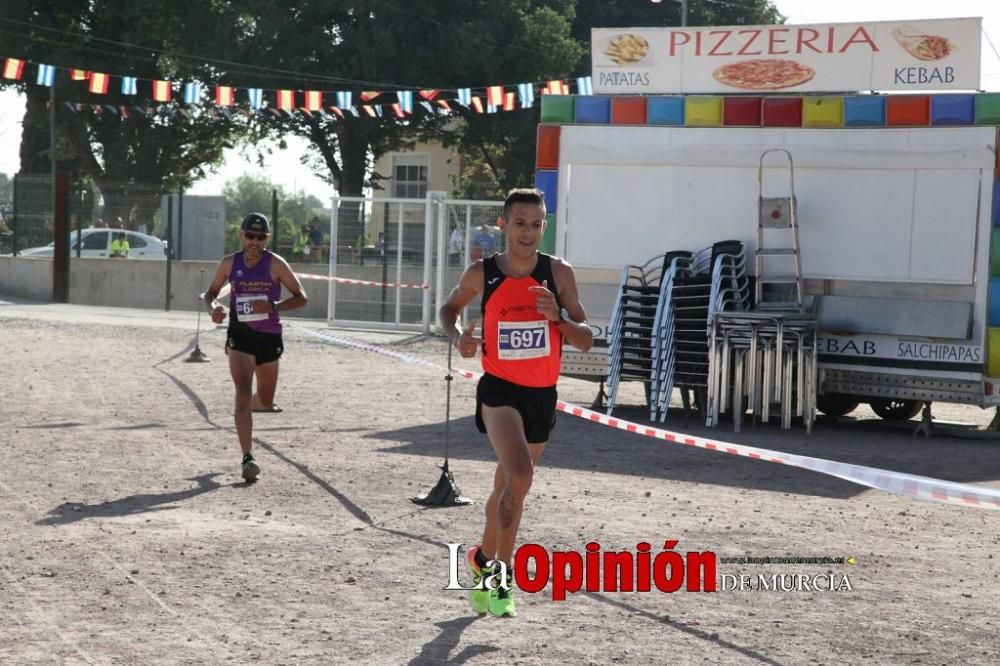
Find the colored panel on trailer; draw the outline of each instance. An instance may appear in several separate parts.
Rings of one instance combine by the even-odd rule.
[[[991,238],[991,256],[990,261],[991,271],[990,273],[991,277],[1000,277],[1000,228],[993,227]]]
[[[844,98],[840,96],[818,96],[803,98],[802,115],[802,126],[813,128],[838,128],[844,126]]]
[[[993,191],[993,205],[992,209],[993,213],[993,220],[994,226],[1000,226],[1000,179],[995,181]]]
[[[685,100],[685,126],[722,126],[722,107],[723,101],[721,97],[713,96],[687,96]]]
[[[783,97],[773,97],[771,98],[764,98],[762,106],[762,124],[766,127],[802,127],[802,97],[796,97],[789,98]]]
[[[561,129],[561,125],[546,125],[540,124],[537,129],[536,154],[536,167],[539,169],[557,169],[559,161],[559,146]]]
[[[976,123],[982,125],[1000,125],[1000,93],[981,93],[976,96]]]
[[[541,95],[541,103],[540,122],[547,123],[557,123],[570,124],[574,122],[574,114],[575,100],[574,96],[564,95]]]
[[[611,98],[604,96],[584,96],[576,99],[575,108],[575,122],[581,124],[609,124],[611,117]]]
[[[990,279],[989,292],[989,299],[988,322],[989,326],[1000,326],[1000,277],[994,277]]]
[[[988,355],[987,374],[994,377],[1000,376],[1000,328],[989,327],[988,332],[988,347],[987,351]]]
[[[845,127],[864,126],[884,126],[886,109],[885,102],[885,97],[875,96],[850,96],[844,98],[844,123]]]
[[[536,187],[543,193],[547,214],[553,214],[557,213],[558,171],[550,170],[537,170],[535,183]]]
[[[614,97],[611,102],[611,123],[617,125],[627,124],[628,125],[645,125],[647,121],[647,99],[644,97]]]
[[[891,126],[926,126],[930,124],[930,97],[926,95],[895,95],[887,97],[886,108],[886,125]]]
[[[742,97],[728,96],[723,99],[723,125],[728,126],[761,126],[761,97],[753,96]]]
[[[662,97],[651,97],[647,99],[647,123],[651,125],[683,125],[685,121],[685,98],[680,96],[664,96]]]
[[[931,100],[931,125],[970,125],[975,123],[975,96],[970,94],[959,94],[957,95],[932,95]]]
[[[539,250],[545,254],[555,254],[555,245],[557,217],[555,214],[547,213],[546,218],[546,227],[539,245]]]

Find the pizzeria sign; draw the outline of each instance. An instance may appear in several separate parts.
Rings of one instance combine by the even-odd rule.
[[[791,25],[666,28],[592,28],[592,73],[595,94],[646,93],[723,93],[971,90],[980,88],[980,17],[908,21]]]

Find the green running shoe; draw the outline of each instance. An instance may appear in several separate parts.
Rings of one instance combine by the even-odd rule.
[[[489,615],[496,617],[516,617],[517,613],[513,596],[514,586],[514,579],[512,574],[508,571],[507,581],[509,590],[499,586],[489,591],[488,610]]]
[[[479,615],[486,614],[488,610],[489,598],[489,591],[483,587],[478,587],[469,591],[469,596],[473,611]],[[474,557],[481,547],[478,545],[470,549],[467,554],[468,567],[471,573],[472,581],[474,586],[480,586],[485,576],[490,575],[491,571],[481,569],[477,564]]]

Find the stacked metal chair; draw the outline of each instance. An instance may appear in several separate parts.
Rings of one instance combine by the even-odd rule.
[[[619,383],[624,380],[643,380],[648,392],[651,371],[652,337],[666,255],[658,255],[642,266],[628,266],[624,268],[608,331],[608,359],[609,363],[607,387],[607,414],[611,415],[615,404]]]
[[[692,253],[685,251],[675,251],[665,254],[665,263],[668,267],[663,274],[653,329],[649,402],[651,420],[656,420],[660,414],[663,421],[671,395],[676,367],[676,309],[672,307],[673,286],[694,274]]]
[[[668,280],[666,276],[661,294],[654,354],[653,373],[650,400],[650,419],[663,422],[666,418],[673,387],[680,389],[686,416],[690,411],[689,393],[693,393],[697,409],[702,417],[706,416],[710,361],[709,352],[709,335],[714,311],[735,308],[745,309],[749,302],[749,279],[746,274],[743,242],[737,241],[722,241],[688,259],[678,261]]]
[[[758,242],[755,257],[755,305],[753,311],[714,311],[711,326],[707,426],[717,425],[721,413],[732,410],[735,431],[739,432],[745,409],[750,408],[756,417],[766,422],[770,417],[772,404],[780,408],[782,428],[789,429],[793,413],[801,418],[810,433],[815,414],[816,344],[816,316],[805,308],[800,261],[792,157],[786,150],[766,151],[761,155],[758,174],[759,188]],[[782,152],[788,157],[789,197],[763,197],[763,158],[771,152]],[[780,232],[789,237],[787,246],[775,247],[765,242]],[[772,272],[779,261],[792,266],[792,272]]]

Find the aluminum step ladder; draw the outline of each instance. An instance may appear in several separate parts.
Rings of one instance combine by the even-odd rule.
[[[755,251],[755,301],[757,310],[768,311],[803,312],[803,297],[804,293],[799,248],[799,233],[797,219],[797,205],[794,189],[794,169],[792,156],[788,150],[777,148],[764,151],[760,156],[758,171],[758,187],[759,203],[757,233],[757,247]],[[764,157],[771,152],[784,154],[788,161],[788,197],[767,197],[763,196],[764,182]],[[765,236],[770,234],[772,242],[778,234],[787,238],[783,246],[774,246],[765,243]],[[775,272],[775,264],[781,264],[782,269]]]

